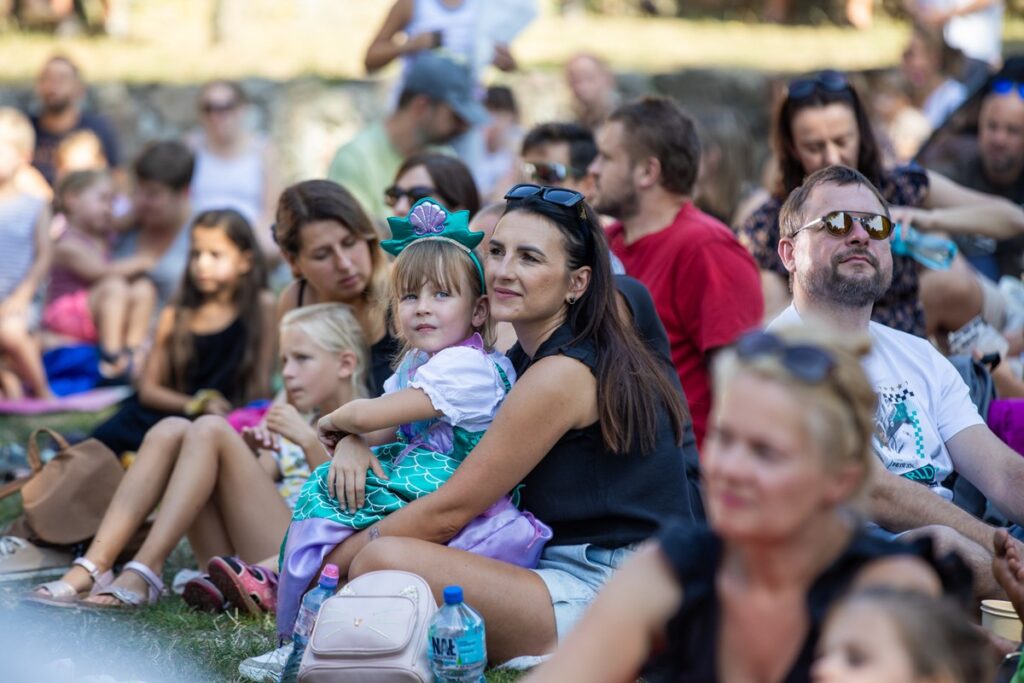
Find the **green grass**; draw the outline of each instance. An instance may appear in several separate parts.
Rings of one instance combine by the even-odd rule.
[[[213,615],[192,611],[179,597],[165,597],[154,607],[122,612],[79,612],[42,608],[19,608],[17,600],[34,582],[0,583],[0,654],[7,650],[9,656],[38,649],[35,661],[51,661],[68,658],[75,662],[77,675],[113,675],[117,680],[166,681],[241,681],[238,671],[239,661],[277,647],[273,616],[255,618],[233,612]],[[164,579],[169,584],[178,569],[195,565],[188,544],[183,541],[172,554],[165,569]],[[0,525],[20,514],[20,497],[16,495],[0,501]],[[492,683],[511,683],[521,676],[516,672],[490,671],[486,679]]]
[[[85,37],[59,39],[40,33],[9,33],[0,40],[0,81],[32,79],[42,61],[56,50],[67,53],[79,61],[90,81],[193,82],[216,77],[259,77],[287,79],[310,74],[327,78],[361,78],[363,54],[391,5],[393,0],[365,0],[341,2],[280,2],[276,0],[235,0],[224,5],[237,8],[227,15],[225,36],[219,44],[211,44],[211,0],[138,0],[134,2],[129,38]],[[660,73],[686,67],[748,68],[775,72],[803,71],[825,66],[854,69],[896,65],[909,33],[907,25],[879,15],[871,28],[863,31],[831,25],[791,26],[719,20],[598,16],[558,16],[550,11],[550,1],[541,1],[545,11],[512,46],[523,68],[559,67],[569,55],[581,50],[600,52],[618,69]],[[1024,40],[1024,20],[1013,16],[1006,21],[1007,53],[1019,48]]]

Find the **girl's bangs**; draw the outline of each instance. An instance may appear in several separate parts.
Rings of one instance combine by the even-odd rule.
[[[463,279],[477,277],[475,267],[469,256],[454,246],[438,240],[424,240],[415,243],[406,248],[395,261],[392,277],[393,293],[396,297],[409,292],[417,292],[426,283],[430,283],[435,289],[462,294]]]

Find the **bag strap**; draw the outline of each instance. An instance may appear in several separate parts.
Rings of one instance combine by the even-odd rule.
[[[38,437],[44,433],[50,436],[56,443],[60,450],[66,450],[69,446],[68,442],[62,435],[50,428],[42,427],[34,430],[30,434],[28,442],[27,457],[33,471],[33,475],[41,471],[43,465],[40,455],[40,450],[38,442]]]

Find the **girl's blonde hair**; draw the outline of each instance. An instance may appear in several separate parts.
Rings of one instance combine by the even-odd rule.
[[[391,270],[390,287],[390,298],[393,310],[397,310],[399,300],[406,293],[417,292],[426,282],[438,289],[473,298],[474,302],[485,294],[484,285],[475,264],[468,254],[456,245],[442,240],[423,239],[414,242],[405,248],[396,259]],[[475,331],[480,333],[487,348],[493,348],[494,342],[493,325],[488,317],[483,326]],[[402,340],[405,347],[396,360],[400,360],[409,347],[400,329],[395,329],[396,335]],[[469,291],[463,291],[463,283],[468,283]]]
[[[743,358],[733,349],[723,350],[716,358],[713,368],[714,394],[720,395],[725,384],[741,373],[749,374],[781,384],[794,394],[803,410],[806,428],[827,460],[826,466],[832,470],[851,463],[860,465],[864,472],[859,490],[863,491],[868,484],[874,457],[872,445],[877,398],[873,388],[861,366],[861,359],[871,350],[868,337],[841,337],[822,328],[799,326],[771,332],[785,343],[817,346],[832,358],[834,365],[821,382],[814,383],[798,378],[784,364],[778,354],[766,353]]]
[[[8,142],[20,153],[28,159],[32,156],[36,141],[35,133],[30,121],[23,113],[11,107],[0,107],[0,140]]]
[[[321,348],[332,353],[353,352],[356,357],[356,367],[352,375],[353,390],[356,398],[365,398],[369,396],[368,383],[368,352],[361,327],[348,306],[340,303],[320,303],[294,309],[284,314],[279,326],[282,332],[289,327],[299,329]]]

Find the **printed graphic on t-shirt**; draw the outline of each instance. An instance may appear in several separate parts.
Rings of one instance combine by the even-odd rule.
[[[874,439],[876,452],[889,471],[914,481],[933,487],[939,486],[948,472],[937,466],[936,461],[943,459],[943,448],[940,442],[931,443],[928,435],[931,430],[926,430],[922,422],[924,413],[914,392],[906,381],[896,385],[875,385],[879,401],[875,419],[875,432]]]

